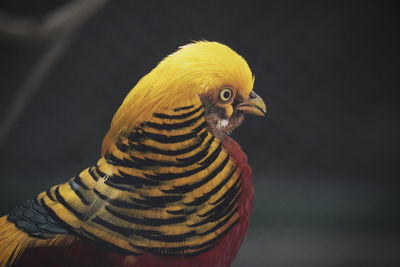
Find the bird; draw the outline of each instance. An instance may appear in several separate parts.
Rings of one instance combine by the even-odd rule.
[[[234,129],[241,125],[246,114],[265,116],[267,107],[261,97],[253,90],[255,78],[246,60],[228,46],[219,42],[202,40],[184,45],[163,59],[146,75],[142,77],[128,94],[114,115],[101,147],[101,155],[95,163],[63,183],[52,186],[0,218],[0,266],[230,266],[236,256],[247,233],[254,197],[251,169],[246,156],[240,145],[229,136]]]

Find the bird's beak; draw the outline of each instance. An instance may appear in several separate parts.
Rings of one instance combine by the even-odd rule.
[[[265,116],[266,112],[266,106],[262,98],[259,96],[253,91],[249,94],[249,98],[238,105],[236,109],[241,110],[246,113],[255,115],[260,116]]]

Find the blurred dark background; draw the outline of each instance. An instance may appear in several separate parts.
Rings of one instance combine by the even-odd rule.
[[[399,166],[397,157],[399,149],[399,5],[394,2],[315,2],[217,1],[81,1],[55,0],[26,1],[1,1],[0,8],[0,76],[1,80],[0,163],[1,168],[0,211],[2,215],[49,186],[66,180],[96,161],[100,153],[102,139],[116,110],[130,89],[164,57],[189,41],[202,39],[219,41],[228,45],[246,58],[256,77],[255,90],[269,103],[270,113],[266,118],[250,117],[233,135],[246,152],[253,169],[255,191],[255,206],[248,235],[233,266],[400,266]]]

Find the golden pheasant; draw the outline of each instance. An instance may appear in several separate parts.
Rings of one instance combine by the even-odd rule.
[[[266,111],[265,103],[253,90],[254,77],[247,63],[242,57],[225,45],[215,42],[200,41],[183,46],[160,62],[151,72],[143,77],[129,93],[116,113],[102,144],[102,155],[95,165],[88,168],[65,183],[53,186],[36,197],[0,218],[0,266],[229,266],[235,257],[246,234],[253,202],[253,188],[250,168],[240,146],[228,136],[243,120],[244,114],[264,115]]]

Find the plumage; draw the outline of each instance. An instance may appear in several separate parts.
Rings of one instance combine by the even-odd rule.
[[[160,62],[158,66],[140,80],[127,96],[113,118],[110,129],[103,140],[102,155],[94,166],[89,167],[65,183],[51,187],[23,206],[12,211],[0,219],[0,266],[17,263],[25,265],[35,259],[36,254],[51,252],[55,255],[59,255],[60,265],[69,262],[70,266],[95,264],[90,255],[102,253],[105,259],[102,264],[128,266],[228,266],[236,255],[246,233],[253,200],[253,189],[251,181],[251,171],[245,155],[238,144],[227,135],[242,122],[244,113],[265,114],[265,103],[252,91],[254,79],[245,60],[224,44],[202,41],[186,45]],[[69,255],[79,253],[72,264]]]

